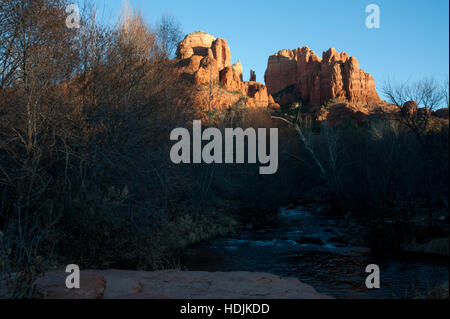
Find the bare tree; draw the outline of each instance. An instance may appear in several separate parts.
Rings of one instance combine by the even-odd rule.
[[[448,108],[450,107],[450,93],[449,95],[450,85],[448,77],[446,81],[445,80],[442,86],[443,97],[444,101],[444,105]]]
[[[382,90],[388,101],[398,107],[400,115],[398,119],[403,125],[411,130],[416,136],[420,144],[427,154],[439,162],[442,162],[442,158],[438,155],[439,152],[427,138],[432,118],[432,112],[448,103],[447,92],[448,84],[440,85],[435,78],[431,77],[409,84],[405,83],[401,84],[396,84],[388,80],[384,85]]]
[[[345,164],[342,149],[340,142],[342,138],[340,132],[330,127],[327,122],[322,123],[321,130],[319,134],[313,132],[311,119],[308,117],[303,118],[300,115],[299,111],[296,118],[293,123],[283,118],[274,116],[271,118],[284,121],[295,129],[302,144],[308,156],[304,158],[288,154],[309,168],[327,187],[334,198],[342,197],[341,175]],[[315,145],[314,140],[318,138],[321,142],[320,145]],[[322,146],[324,151],[319,150]]]
[[[2,264],[7,273],[16,272],[11,289],[12,296],[21,298],[33,295],[32,283],[41,270],[41,262],[38,255],[45,243],[49,233],[58,220],[56,211],[46,206],[50,203],[46,194],[51,187],[52,177],[42,169],[47,165],[51,165],[49,160],[59,157],[56,145],[60,143],[56,133],[65,120],[60,110],[59,98],[55,88],[72,77],[77,64],[74,32],[67,28],[65,22],[65,8],[68,3],[64,0],[5,0],[0,3],[0,89],[10,91],[8,101],[0,100],[0,108],[3,114],[0,129],[0,139],[6,142],[1,146],[0,181],[4,195],[1,206],[0,225],[4,227],[6,241],[1,242],[0,254],[5,256],[5,252],[12,251],[7,257],[7,262]],[[53,147],[54,155],[49,157],[49,147]]]
[[[176,51],[178,43],[182,40],[183,35],[180,24],[170,15],[164,14],[161,19],[156,26],[157,32],[158,41],[161,49],[164,55],[168,58],[172,58]]]

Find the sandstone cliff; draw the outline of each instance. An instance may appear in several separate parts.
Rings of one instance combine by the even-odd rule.
[[[306,46],[293,50],[281,50],[276,54],[269,57],[267,69],[265,75],[265,80],[269,94],[276,96],[280,104],[288,104],[300,99],[305,103],[311,105],[322,105],[331,100],[338,100],[342,102],[350,102],[363,105],[381,102],[376,90],[373,77],[359,68],[359,64],[355,57],[350,57],[346,52],[338,53],[333,47],[325,52],[321,58]]]
[[[181,73],[186,77],[192,80],[198,88],[197,100],[200,104],[204,105],[207,101],[211,92],[207,88],[211,82],[213,87],[212,98],[212,107],[215,109],[226,109],[231,107],[244,99],[243,103],[250,107],[267,107],[276,108],[279,106],[274,103],[272,96],[268,94],[267,87],[260,83],[253,81],[244,82],[242,74],[243,73],[240,61],[233,65],[231,63],[231,58],[230,49],[225,39],[217,38],[202,31],[198,31],[187,35],[183,41],[179,43],[177,51],[177,65]]]

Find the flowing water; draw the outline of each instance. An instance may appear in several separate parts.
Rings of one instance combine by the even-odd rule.
[[[280,212],[278,222],[271,228],[255,230],[248,229],[233,235],[220,237],[200,243],[188,249],[182,260],[182,266],[190,270],[215,271],[241,271],[266,272],[286,277],[296,277],[312,286],[321,293],[338,298],[410,298],[416,296],[444,283],[448,285],[449,275],[449,265],[447,259],[431,257],[407,257],[384,259],[373,256],[368,248],[361,247],[347,238],[358,238],[350,233],[347,220],[341,217],[326,217],[320,214],[317,209],[300,207],[295,209],[284,209]],[[380,268],[381,288],[370,290],[366,288],[365,280],[368,275],[365,271],[368,264],[377,264]],[[355,228],[353,232],[361,231]]]

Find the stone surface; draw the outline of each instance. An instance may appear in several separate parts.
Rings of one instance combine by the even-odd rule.
[[[231,67],[231,54],[226,40],[220,38],[213,42],[211,47],[214,57],[217,62],[217,66],[219,70],[221,70],[227,67]]]
[[[243,82],[243,70],[240,61],[233,65],[231,63],[231,56],[230,49],[225,39],[217,38],[202,31],[193,33],[188,34],[183,41],[179,43],[177,51],[177,66],[183,76],[192,80],[199,89],[196,96],[197,101],[203,103],[208,98],[209,94],[201,90],[202,86],[209,85],[211,81],[214,86],[221,85],[221,87],[215,87],[213,94],[214,103],[212,105],[214,109],[223,109],[230,108],[243,99],[245,104],[250,107],[258,107],[265,108],[270,107],[273,109],[279,108],[279,106],[268,93],[266,86],[255,81]],[[229,94],[231,93],[241,93],[239,94]]]
[[[52,271],[47,273],[36,281],[36,284],[39,290],[44,293],[44,298],[49,299],[102,299],[106,286],[106,281],[104,276],[100,272],[88,270],[82,271],[80,275],[80,289],[68,289],[65,283],[66,279],[69,274],[61,270],[62,271]]]
[[[414,117],[417,115],[418,109],[417,103],[414,101],[409,101],[405,103],[401,109],[402,115],[403,115],[410,118]]]
[[[203,31],[199,31],[197,32],[191,33],[186,36],[183,41],[178,44],[177,53],[177,58],[183,60],[181,59],[186,59],[191,57],[194,55],[203,56],[207,56],[207,48],[211,48],[212,44],[216,39],[216,38],[209,34]]]
[[[272,97],[268,94],[267,87],[263,84],[256,82],[250,81],[248,82],[244,82],[242,90],[245,96],[249,97],[247,101],[247,106],[252,107],[266,107],[270,106],[270,104],[274,102]]]
[[[306,46],[293,50],[281,50],[276,54],[269,57],[267,69],[265,75],[265,82],[268,89],[268,93],[275,96],[281,104],[288,104],[300,99],[310,105],[322,105],[332,99],[348,102],[364,104],[376,103],[381,101],[376,91],[374,79],[371,75],[359,69],[359,64],[355,57],[351,57],[345,52],[339,53],[333,48],[323,53],[322,59]]]
[[[232,67],[235,74],[239,77],[242,82],[243,80],[243,69],[240,61],[239,61],[232,66]]]
[[[226,90],[231,91],[240,91],[243,87],[243,82],[242,82],[238,72],[237,72],[231,67],[227,67],[220,71],[220,81]]]
[[[367,105],[363,105],[356,103],[344,102],[334,101],[336,102],[329,103],[324,106],[320,105],[310,106],[303,107],[302,112],[303,116],[306,116],[315,121],[325,121],[332,126],[339,126],[351,122],[358,125],[366,123],[373,117],[380,118],[395,115],[399,112],[399,108],[389,103],[383,101],[373,104]]]
[[[108,270],[81,270],[81,289],[68,290],[65,286],[66,273],[62,271],[56,271],[48,272],[45,278],[38,281],[38,288],[47,292],[47,298],[58,299],[66,298],[95,299],[101,298],[106,299],[265,299],[269,298],[278,299],[326,299],[331,298],[318,293],[313,287],[299,281],[295,278],[284,278],[265,273],[239,272],[183,272],[172,270],[150,272],[140,271]]]

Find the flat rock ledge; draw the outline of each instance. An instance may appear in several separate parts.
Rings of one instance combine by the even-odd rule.
[[[38,289],[44,293],[46,299],[330,299],[330,297],[320,294],[311,286],[301,282],[296,278],[283,278],[272,274],[247,272],[202,272],[169,270],[149,272],[141,271],[107,270],[81,270],[80,289],[68,289],[65,285],[65,279],[68,274],[63,271],[54,271],[48,272],[36,282]]]

